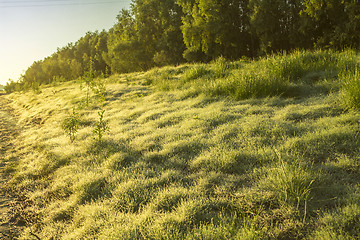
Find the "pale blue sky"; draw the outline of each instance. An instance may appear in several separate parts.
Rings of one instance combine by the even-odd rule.
[[[65,46],[71,42],[75,42],[89,31],[108,29],[113,26],[116,21],[116,17],[122,8],[129,8],[132,0],[0,0],[0,84],[4,84],[10,79],[17,80],[20,76],[34,61],[41,60],[55,52],[57,48]]]

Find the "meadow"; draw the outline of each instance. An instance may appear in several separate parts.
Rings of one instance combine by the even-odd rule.
[[[360,113],[360,92],[359,57],[355,52],[297,51],[290,54],[272,55],[254,61],[246,59],[228,63],[223,57],[207,64],[191,64],[153,69],[147,72],[113,75],[108,78],[96,80],[103,82],[104,98],[100,99],[97,91],[90,91],[88,102],[86,88],[81,80],[43,86],[35,91],[17,92],[6,95],[16,112],[21,132],[11,152],[5,158],[18,160],[6,169],[11,177],[7,187],[27,199],[21,214],[28,226],[18,239],[33,239],[32,232],[42,239],[355,239],[360,238]],[[64,123],[76,127],[70,134],[64,130]]]

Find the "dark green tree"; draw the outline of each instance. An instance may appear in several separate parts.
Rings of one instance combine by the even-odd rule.
[[[250,26],[250,12],[248,6],[248,0],[216,0],[212,1],[206,0],[178,0],[178,4],[182,7],[184,13],[182,31],[185,44],[187,48],[184,54],[187,60],[193,61],[200,60],[210,60],[222,55],[227,58],[234,59],[244,55],[249,56],[253,56],[254,49],[256,44],[256,39],[252,38]]]
[[[260,43],[260,53],[264,53],[275,52],[285,50],[290,50],[296,48],[308,48],[312,46],[311,38],[308,37],[309,31],[307,27],[311,24],[308,19],[300,14],[302,10],[304,10],[304,0],[250,0],[249,5],[252,11],[251,18],[251,23],[253,31],[258,36]],[[305,21],[309,24],[304,25]]]
[[[107,53],[103,53],[103,57],[113,73],[123,73],[142,70],[144,66],[140,63],[141,55],[142,50],[138,41],[137,40],[134,15],[133,17],[131,11],[123,9],[117,17],[117,23],[109,30],[107,42],[108,51]]]
[[[311,23],[313,27],[313,37],[314,43],[317,47],[326,48],[330,48],[340,50],[344,48],[360,48],[360,35],[358,34],[360,29],[360,0],[341,0],[343,1],[335,0],[308,0],[304,2],[305,8],[302,14],[311,18],[313,22]]]
[[[182,24],[181,18],[183,14],[180,6],[176,2],[176,0],[133,0],[132,9],[135,17],[136,33],[138,41],[144,51],[143,53],[144,59],[149,65],[148,67],[152,67],[154,65],[161,65],[176,64],[184,61],[182,54],[185,49],[181,30],[180,28]]]
[[[96,32],[89,32],[83,37],[78,40],[75,45],[75,49],[74,56],[77,62],[81,63],[82,71],[82,75],[89,71],[90,59],[93,60],[94,71],[96,76],[97,76],[105,72],[108,65],[106,63],[104,57],[103,59],[104,53],[108,52],[107,45],[107,41],[108,33],[104,31],[100,32],[94,31]]]

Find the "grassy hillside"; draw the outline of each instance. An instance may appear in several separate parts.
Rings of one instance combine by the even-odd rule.
[[[6,170],[13,175],[9,187],[16,189],[28,198],[23,217],[41,239],[348,239],[360,237],[360,140],[359,95],[358,58],[354,53],[311,52],[298,52],[291,55],[271,56],[254,62],[246,60],[229,63],[221,59],[206,65],[186,65],[154,69],[148,72],[113,76],[106,80],[105,102],[99,101],[94,92],[90,91],[90,102],[86,105],[86,88],[76,81],[43,88],[36,92],[15,93],[5,96],[13,101],[12,105],[17,111],[22,132],[16,143],[17,153],[7,154],[6,158],[19,158],[19,163]],[[78,127],[72,142],[62,127],[66,121]],[[100,140],[94,129],[106,125],[108,128]],[[31,239],[29,229],[20,239]]]

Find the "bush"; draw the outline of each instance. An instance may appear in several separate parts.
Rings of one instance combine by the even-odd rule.
[[[102,143],[104,134],[108,131],[109,131],[109,128],[106,121],[104,121],[104,116],[105,110],[100,110],[98,113],[99,119],[96,123],[95,127],[93,131],[94,135],[94,140],[99,143]]]
[[[22,89],[22,87],[20,83],[18,82],[14,82],[12,79],[11,81],[7,83],[4,87],[4,89],[7,93],[11,93],[17,91],[21,91]]]
[[[77,112],[76,112],[74,108],[73,111],[67,118],[65,118],[62,124],[62,127],[65,132],[69,137],[71,142],[74,142],[75,138],[75,136],[79,128],[80,120],[80,119]]]

